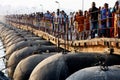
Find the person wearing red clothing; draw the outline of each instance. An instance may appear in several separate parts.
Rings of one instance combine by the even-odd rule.
[[[86,11],[84,13],[84,22],[85,34],[84,32],[85,36],[84,34],[85,38],[86,40],[89,36],[90,30],[90,23],[89,19],[90,19],[89,13],[90,12]]]
[[[75,18],[74,22],[75,20],[78,24],[77,29],[80,35],[80,39],[84,38],[83,37],[83,36],[82,32],[84,31],[84,17],[82,13],[83,13],[80,9],[80,12],[76,12],[76,14],[74,20]]]

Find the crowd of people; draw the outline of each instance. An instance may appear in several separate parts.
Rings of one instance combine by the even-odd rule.
[[[108,38],[112,37],[116,37],[120,38],[120,10],[119,3],[117,0],[115,4],[111,9],[109,6],[109,4],[105,3],[103,7],[101,7],[97,8],[95,2],[92,2],[91,8],[89,10],[85,10],[84,12],[81,10],[74,12],[70,12],[70,14],[68,14],[63,10],[57,9],[57,12],[53,12],[47,11],[46,13],[40,12],[38,12],[30,14],[8,15],[6,16],[6,20],[7,20],[23,24],[31,25],[32,26],[39,27],[39,28],[44,26],[45,27],[49,29],[53,32],[59,31],[60,32],[66,32],[70,31],[71,33],[74,32],[76,36],[76,39],[80,40],[85,39],[98,37],[108,37]],[[46,24],[43,24],[44,23]]]

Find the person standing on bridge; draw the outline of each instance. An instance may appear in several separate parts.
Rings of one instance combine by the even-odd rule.
[[[50,27],[50,23],[52,16],[51,18],[51,14],[48,10],[44,15],[45,21],[45,29],[49,34]]]
[[[67,29],[68,18],[68,15],[66,14],[64,10],[61,11],[62,15],[62,21],[63,29],[61,30],[64,30],[65,33]]]
[[[102,26],[101,35],[104,37],[110,37],[110,33],[111,21],[110,23],[111,19],[110,21],[111,13],[109,7],[107,3],[105,3],[104,6],[103,10],[102,8],[101,14]]]
[[[87,39],[89,36],[89,32],[90,34],[89,30],[90,32],[90,25],[89,18],[90,20],[89,13],[87,10],[84,12],[84,31],[85,29],[84,35],[84,39]]]
[[[84,18],[82,10],[79,10],[79,12],[76,12],[74,19],[75,22],[77,22],[76,25],[76,31],[77,29],[76,38],[77,40],[82,39],[83,39],[83,35],[84,27]]]
[[[53,12],[51,13],[51,17],[52,29],[52,33],[54,36],[55,28],[55,24],[54,26],[55,18],[55,12]]]
[[[119,1],[116,1],[115,5],[114,5],[113,9],[114,17],[113,15],[114,19],[114,37],[120,37],[120,10]]]
[[[92,2],[92,8],[90,10],[90,14],[92,27],[91,38],[95,38],[95,34],[97,33],[98,21],[98,16],[99,10],[96,6],[95,2]]]

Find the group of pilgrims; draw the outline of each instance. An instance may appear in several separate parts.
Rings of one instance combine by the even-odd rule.
[[[90,10],[84,10],[86,11],[79,10],[75,12],[70,12],[70,14],[68,14],[63,10],[57,9],[56,13],[55,11],[51,12],[48,10],[47,12],[43,13],[44,12],[39,12],[28,14],[21,14],[7,15],[6,18],[7,19],[10,21],[11,21],[23,24],[31,25],[37,27],[43,27],[42,23],[40,22],[46,22],[47,24],[48,25],[43,26],[48,28],[53,32],[59,31],[62,32],[67,32],[69,31],[75,33],[76,37],[76,39],[81,40],[87,39],[89,38],[102,37],[106,37],[110,38],[114,37],[116,38],[120,38],[120,8],[119,3],[120,2],[116,1],[114,6],[110,8],[108,3],[103,3],[105,4],[101,7],[97,8],[95,2],[92,2],[91,6],[92,7],[88,9]],[[56,26],[57,25],[59,26]]]

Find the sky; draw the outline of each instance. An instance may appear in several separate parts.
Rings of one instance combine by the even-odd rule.
[[[109,3],[109,6],[112,7],[113,7],[116,1],[117,0],[0,0],[0,14],[7,14],[22,13],[20,14],[25,13],[29,13],[34,12],[43,11],[45,12],[46,10],[55,11],[59,8],[62,10],[65,10],[67,12],[81,10],[79,9],[84,10],[88,10],[91,6],[91,4],[93,1],[97,3],[96,4],[97,7],[105,5],[103,4],[105,3]],[[57,1],[58,3],[55,2]],[[82,4],[83,3],[85,4]]]

